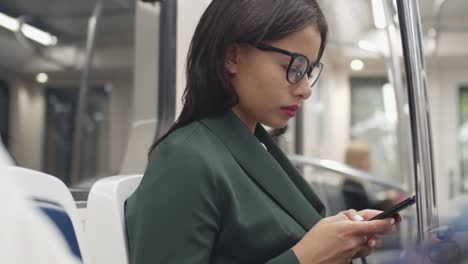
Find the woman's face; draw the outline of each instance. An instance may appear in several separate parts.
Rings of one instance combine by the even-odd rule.
[[[287,125],[288,120],[295,116],[294,108],[301,107],[304,100],[311,96],[311,88],[306,74],[302,80],[295,84],[290,84],[286,78],[286,73],[291,57],[280,53],[259,50],[255,46],[245,45],[235,45],[229,49],[226,61],[226,68],[232,77],[232,83],[239,98],[239,103],[231,110],[253,131],[258,122],[274,128],[281,128]],[[280,40],[264,43],[274,47],[305,55],[311,63],[317,62],[321,41],[320,33],[316,26],[310,25],[302,30],[291,34]]]

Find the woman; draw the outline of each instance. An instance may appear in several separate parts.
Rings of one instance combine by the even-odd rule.
[[[324,50],[327,34],[327,23],[315,0],[213,0],[201,18],[193,38],[187,64],[187,82],[182,113],[175,124],[164,137],[153,145],[147,170],[138,189],[127,201],[126,210],[131,264],[263,263],[274,264],[349,263],[351,259],[368,255],[376,243],[377,235],[390,232],[393,220],[361,221],[376,215],[378,211],[349,211],[324,219],[325,207],[259,123],[275,128],[284,127],[311,93],[311,89],[322,68],[320,60]]]

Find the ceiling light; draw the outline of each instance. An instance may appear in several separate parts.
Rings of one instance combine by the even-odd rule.
[[[43,84],[47,82],[48,80],[48,75],[44,73],[39,73],[38,75],[37,73],[36,80],[36,81]]]
[[[372,6],[374,22],[376,28],[380,29],[384,29],[387,25],[385,18],[384,8],[382,0],[372,0]]]
[[[8,16],[2,13],[0,13],[0,26],[12,31],[17,31],[19,28],[19,24],[18,20]]]
[[[57,37],[54,36],[46,32],[34,27],[24,23],[21,29],[22,33],[27,37],[43,45],[48,46],[52,46],[56,45],[58,41]]]
[[[44,31],[25,23],[22,26],[21,31],[24,35],[26,37],[43,45],[48,46],[52,46],[56,45],[58,41],[57,37],[54,36]],[[18,31],[20,26],[20,22],[16,19],[6,15],[0,12],[0,26],[14,32]]]
[[[351,60],[350,66],[353,71],[359,71],[363,70],[364,66],[364,62],[362,60],[356,59],[352,61]]]

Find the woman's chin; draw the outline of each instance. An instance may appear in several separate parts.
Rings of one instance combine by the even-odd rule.
[[[285,121],[275,120],[276,121],[264,122],[261,123],[271,128],[276,129],[281,129],[287,126],[288,124],[287,120]]]

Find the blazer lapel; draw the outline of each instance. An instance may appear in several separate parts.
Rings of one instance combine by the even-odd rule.
[[[287,174],[291,180],[310,204],[313,205],[314,209],[323,217],[325,216],[325,208],[319,197],[316,195],[302,175],[300,174],[296,168],[282,151],[276,144],[265,129],[259,124],[256,129],[255,134],[258,139],[263,143],[264,143],[270,153],[283,169]]]
[[[264,129],[259,125],[254,136],[236,115],[229,111],[214,117],[200,120],[200,122],[213,132],[223,143],[229,150],[238,163],[257,184],[285,211],[303,227],[307,231],[311,229],[315,223],[321,219],[324,208],[317,196],[316,196],[302,177],[275,144]],[[271,153],[269,153],[260,143],[260,139],[266,146]]]

